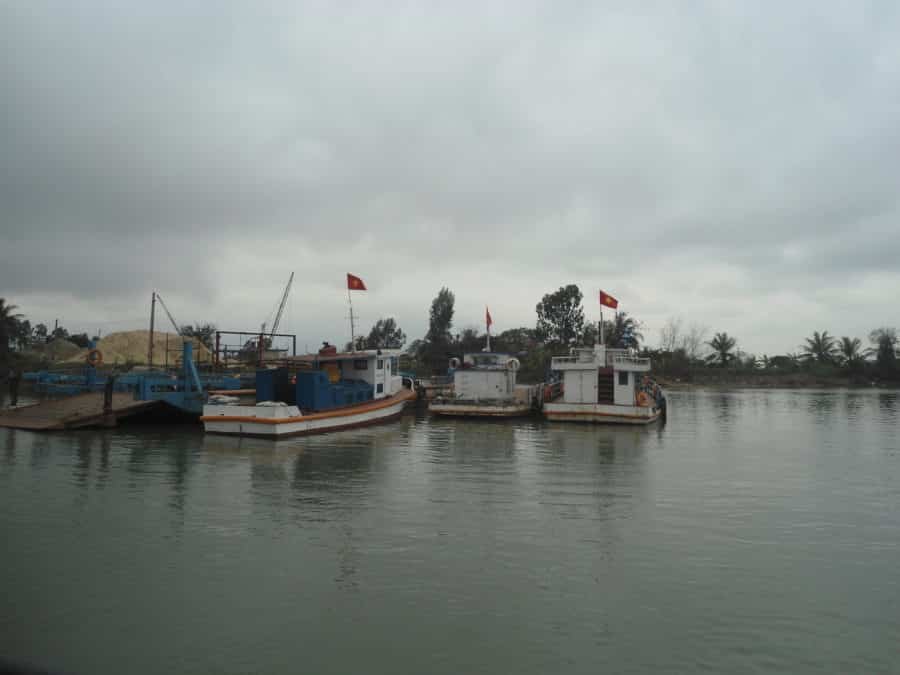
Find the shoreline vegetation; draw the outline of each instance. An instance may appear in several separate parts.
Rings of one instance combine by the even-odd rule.
[[[644,343],[643,322],[620,310],[601,324],[584,320],[583,295],[577,285],[569,284],[543,296],[535,307],[536,325],[511,328],[490,336],[492,351],[515,355],[520,361],[519,382],[533,384],[549,380],[551,358],[569,354],[571,347],[596,345],[602,332],[604,343],[611,347],[630,349],[637,355],[652,359],[652,375],[663,385],[672,388],[829,388],[900,387],[897,329],[882,326],[869,332],[867,347],[860,338],[846,336],[839,338],[824,330],[802,340],[797,351],[775,355],[747,353],[740,348],[737,339],[726,332],[712,332],[709,327],[673,316],[660,328],[658,345],[651,347]],[[379,318],[368,333],[345,345],[345,349],[403,349],[401,368],[422,378],[446,374],[450,358],[484,350],[491,320],[488,308],[485,312],[485,330],[470,325],[454,332],[455,294],[444,286],[430,304],[426,336],[407,344],[406,335],[392,316]],[[87,334],[70,334],[60,325],[51,330],[41,322],[34,326],[10,303],[0,297],[0,379],[10,370],[67,367],[72,367],[72,351],[84,350],[100,337],[89,338]],[[211,349],[216,326],[208,322],[182,326],[180,332]],[[143,347],[129,355],[122,369],[142,364]],[[250,344],[247,367],[255,366],[252,357],[258,350]],[[601,302],[605,298],[617,304],[615,299],[601,291]]]

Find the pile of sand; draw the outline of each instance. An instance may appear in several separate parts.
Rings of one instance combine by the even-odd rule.
[[[104,365],[132,365],[147,364],[149,341],[149,330],[135,330],[112,333],[102,338],[96,346],[101,351]],[[155,331],[154,336],[153,362],[157,367],[166,363],[167,340],[168,340],[168,362],[170,366],[181,362],[183,338],[175,334]],[[207,363],[211,361],[211,352],[196,339],[192,339],[195,362]],[[69,362],[84,362],[89,351],[76,348],[78,352],[70,358],[65,359]]]

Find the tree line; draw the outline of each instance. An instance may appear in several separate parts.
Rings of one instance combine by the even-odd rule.
[[[795,352],[772,356],[748,354],[739,348],[737,339],[726,332],[713,332],[700,323],[686,324],[682,318],[670,318],[661,329],[659,346],[651,347],[644,344],[643,323],[623,310],[603,321],[604,342],[612,347],[631,348],[652,359],[654,372],[675,377],[691,377],[708,373],[759,373],[776,374],[806,372],[819,376],[841,376],[856,380],[900,381],[900,358],[897,329],[892,327],[879,327],[870,332],[867,345],[858,337],[835,337],[826,330],[813,332]],[[566,354],[573,346],[591,346],[599,341],[599,325],[585,320],[582,293],[577,285],[569,284],[544,295],[535,307],[535,325],[507,329],[491,337],[492,350],[516,355],[522,362],[520,377],[525,381],[538,381],[546,377],[551,357]],[[454,334],[455,294],[443,286],[430,304],[428,329],[424,337],[413,341],[404,351],[408,365],[420,375],[443,374],[450,358],[481,350],[485,344],[485,333],[473,328],[466,328]],[[0,363],[7,363],[10,348],[21,350],[62,337],[85,349],[91,339],[86,333],[71,334],[61,325],[50,331],[42,322],[34,326],[13,305],[0,297]],[[377,320],[367,335],[357,337],[355,345],[346,344],[347,349],[401,349],[406,343],[406,335],[393,317],[384,317]],[[202,323],[182,326],[182,334],[195,337],[210,347],[216,325]]]

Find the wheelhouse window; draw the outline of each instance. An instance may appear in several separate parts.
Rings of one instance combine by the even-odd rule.
[[[376,386],[376,393],[383,393],[383,385],[382,383],[378,383]]]
[[[354,370],[368,370],[368,359],[355,359],[353,363],[354,363]]]
[[[377,364],[376,366],[377,370],[382,370],[384,367],[383,359],[379,359],[377,360]]]
[[[391,369],[391,375],[396,376],[398,373],[398,360],[395,356],[390,359]]]
[[[628,375],[629,375],[627,371],[620,371],[618,374],[618,384],[622,386],[628,386]]]

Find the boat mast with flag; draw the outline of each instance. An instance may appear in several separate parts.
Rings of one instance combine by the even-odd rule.
[[[305,434],[314,434],[386,422],[398,418],[407,402],[416,399],[412,381],[399,374],[400,349],[357,349],[350,291],[367,291],[365,284],[359,277],[347,274],[348,301],[351,309],[351,349],[342,353],[326,342],[318,353],[290,358],[286,367],[259,369],[256,374],[256,405],[241,405],[238,399],[225,396],[217,397],[204,407],[201,419],[207,432],[211,433],[276,438]]]
[[[573,348],[569,356],[553,357],[550,369],[561,374],[563,381],[563,391],[558,397],[543,404],[543,413],[549,420],[625,424],[649,424],[666,415],[666,399],[661,389],[648,375],[651,367],[650,359],[638,356],[633,349],[623,346],[608,346],[605,341],[602,307],[618,310],[618,299],[600,290],[599,301],[601,307],[598,343],[594,347]]]
[[[462,361],[455,357],[450,360],[448,371],[453,378],[453,387],[450,394],[434,398],[429,405],[429,411],[438,415],[472,417],[515,417],[529,414],[539,406],[542,387],[538,385],[522,385],[517,383],[517,375],[520,365],[519,360],[511,355],[491,351],[490,342],[493,321],[488,306],[485,310],[486,338],[485,348],[480,352],[464,354]]]

